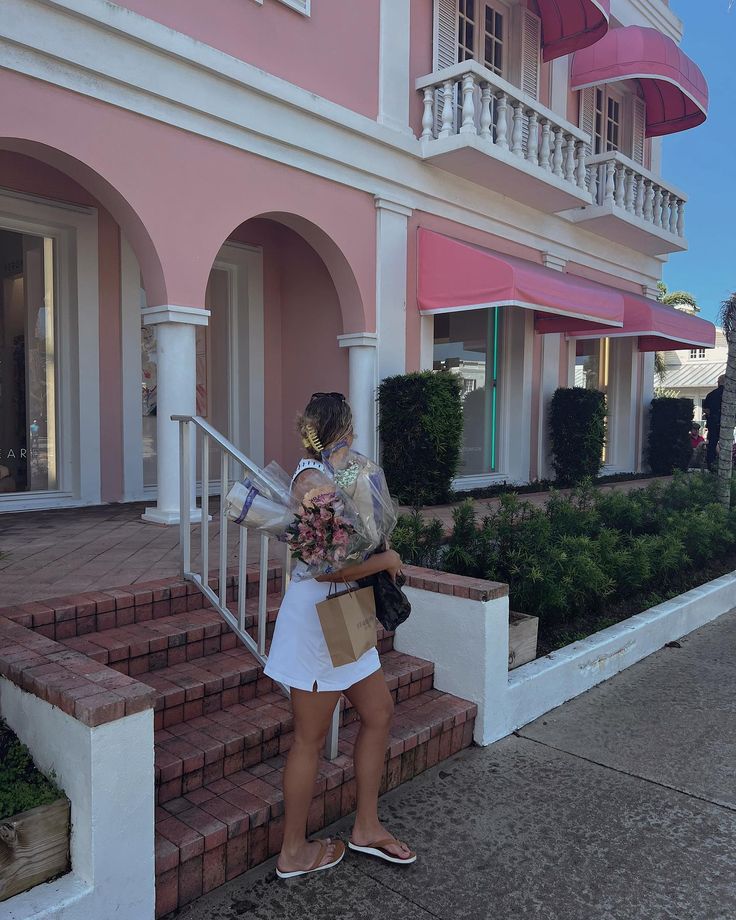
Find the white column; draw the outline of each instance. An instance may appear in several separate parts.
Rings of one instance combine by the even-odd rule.
[[[375,333],[354,333],[338,336],[339,346],[349,348],[349,400],[353,413],[355,440],[355,449],[371,459],[377,459],[376,414],[376,351],[377,337]]]
[[[406,310],[408,218],[412,215],[412,210],[400,204],[379,197],[375,199],[377,218],[376,293],[376,319],[378,339],[378,381],[392,375],[404,373],[406,368]]]
[[[379,100],[378,122],[406,133],[412,132],[409,123],[410,77],[410,0],[380,0]]]
[[[178,524],[179,518],[179,424],[171,420],[172,415],[196,415],[196,361],[195,326],[208,324],[209,311],[188,307],[164,305],[142,309],[144,325],[156,325],[157,354],[157,506],[149,509],[142,516],[144,521],[161,524]],[[197,510],[193,476],[191,507],[193,514]],[[192,451],[191,470],[196,469]]]
[[[567,111],[569,95],[569,58],[567,55],[556,59],[550,65],[550,109],[557,114],[567,119],[568,115]]]
[[[542,343],[539,404],[539,421],[537,467],[539,478],[553,478],[553,471],[551,459],[549,428],[549,416],[552,398],[559,385],[560,351],[563,344],[563,336],[559,334],[542,334]]]

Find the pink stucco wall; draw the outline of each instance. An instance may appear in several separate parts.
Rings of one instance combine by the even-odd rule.
[[[304,408],[312,391],[348,391],[348,356],[346,350],[339,348],[336,337],[342,333],[342,321],[338,293],[324,262],[310,245],[296,232],[274,221],[256,219],[246,223],[236,230],[231,239],[260,247],[263,252],[264,280],[265,421],[265,451],[267,460],[276,459],[287,471],[294,467],[301,453],[301,445],[295,430],[296,414]]]
[[[314,0],[310,18],[275,0],[266,0],[262,6],[252,0],[218,0],[216,7],[205,10],[201,0],[120,0],[120,5],[166,25],[319,95],[372,118],[376,118],[378,105],[379,1],[359,2],[355,0]]]
[[[421,134],[421,127],[423,108],[421,94],[414,89],[415,80],[432,72],[433,66],[433,0],[410,0],[410,122],[413,132],[417,135]]]
[[[375,211],[372,196],[251,154],[10,71],[0,71],[0,97],[3,101],[0,147],[30,154],[65,173],[87,189],[111,212],[130,242],[140,263],[150,305],[173,304],[202,307],[210,268],[222,243],[245,219],[274,212],[293,215],[315,227],[312,243],[325,261],[339,289],[345,332],[375,330]]]

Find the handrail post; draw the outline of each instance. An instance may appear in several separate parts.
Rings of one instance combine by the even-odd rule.
[[[186,576],[191,570],[190,520],[190,487],[189,483],[191,466],[190,459],[190,422],[186,420],[179,420],[180,470],[180,535],[182,576]]]
[[[201,499],[201,517],[200,540],[202,567],[202,576],[205,584],[209,584],[209,516],[208,512],[209,506],[209,435],[205,432],[202,436],[202,448],[201,471],[202,484]]]
[[[258,631],[257,640],[259,653],[265,656],[266,644],[267,620],[267,591],[269,556],[269,539],[266,534],[262,534],[260,542],[260,559],[258,625]]]
[[[339,727],[340,715],[340,699],[333,712],[329,729],[327,734],[325,746],[325,756],[327,760],[331,761],[335,760],[338,755]]]

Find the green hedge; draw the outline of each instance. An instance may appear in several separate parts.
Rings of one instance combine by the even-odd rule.
[[[557,389],[552,397],[550,415],[550,432],[553,464],[558,484],[563,485],[575,485],[587,478],[595,478],[602,467],[602,458],[605,441],[606,395],[599,391],[576,387]]]
[[[458,471],[463,424],[459,382],[454,374],[426,372],[386,377],[379,387],[379,428],[382,445],[382,464],[390,490],[400,503],[418,507],[424,504],[437,504],[450,500],[452,481]]]
[[[587,485],[566,496],[554,492],[544,508],[522,501],[515,495],[503,495],[495,509],[479,521],[470,501],[455,509],[453,530],[442,548],[431,540],[437,525],[429,521],[409,529],[404,518],[392,543],[398,552],[418,565],[431,565],[454,573],[500,581],[509,585],[511,608],[540,617],[541,632],[562,632],[581,618],[607,617],[610,611],[630,604],[622,616],[628,616],[706,579],[703,571],[736,553],[736,508],[727,513],[715,500],[716,477],[695,474],[679,475],[670,484],[655,483],[641,491],[603,493]]]
[[[688,398],[660,397],[652,400],[648,441],[648,461],[652,472],[658,475],[669,475],[675,470],[684,470],[688,468],[692,452],[689,434],[694,411],[693,400]]]

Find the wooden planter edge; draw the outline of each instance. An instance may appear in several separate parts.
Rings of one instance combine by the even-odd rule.
[[[53,802],[38,806],[0,821],[0,903],[68,871],[70,866],[69,842],[70,838],[70,802],[65,796]]]

